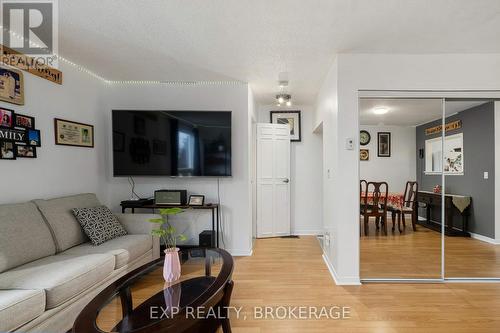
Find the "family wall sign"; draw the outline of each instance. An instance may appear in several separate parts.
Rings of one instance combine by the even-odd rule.
[[[18,158],[36,158],[36,147],[41,147],[40,131],[35,128],[35,118],[31,116],[16,113],[12,110],[3,108],[0,107],[0,160],[14,160]]]

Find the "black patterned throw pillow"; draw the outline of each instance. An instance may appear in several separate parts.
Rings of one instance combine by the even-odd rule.
[[[93,245],[99,245],[107,241],[127,234],[127,233],[114,214],[105,206],[97,206],[99,207],[85,208],[74,208],[72,211],[85,233],[89,238]]]

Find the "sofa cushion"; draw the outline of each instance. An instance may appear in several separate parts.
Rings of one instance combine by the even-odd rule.
[[[152,249],[152,236],[143,234],[141,235],[127,235],[110,240],[98,246],[94,246],[90,243],[82,244],[67,250],[60,254],[77,255],[81,255],[101,253],[108,253],[115,256],[115,269],[118,269],[124,266],[145,254]]]
[[[99,207],[81,208],[76,208],[72,210],[76,218],[82,227],[82,228],[91,241],[93,245],[99,245],[107,241],[128,234],[116,217],[106,206],[97,206]]]
[[[38,260],[18,267],[0,274],[0,289],[40,289],[45,290],[46,298],[46,308],[49,309],[56,307],[94,285],[110,275],[114,268],[114,256],[109,254],[91,254],[82,256],[66,255],[56,255],[43,258]]]
[[[43,290],[0,290],[0,332],[8,332],[15,329],[36,318],[42,314],[45,310],[45,294]]]
[[[74,246],[87,242],[87,238],[82,230],[80,225],[72,213],[72,209],[77,208],[93,207],[101,205],[95,194],[81,194],[77,195],[51,199],[49,200],[33,200],[50,226],[53,232],[55,240],[57,252],[61,252]]]
[[[0,273],[12,268],[55,253],[55,245],[49,228],[34,203],[28,202],[29,203],[0,205]]]

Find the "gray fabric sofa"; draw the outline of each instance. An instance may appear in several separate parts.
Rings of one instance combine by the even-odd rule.
[[[149,223],[147,219],[159,216],[151,214],[116,214],[127,231],[127,235],[111,240],[99,246],[92,246],[88,240],[71,212],[72,208],[94,207],[101,204],[94,194],[80,194],[71,196],[46,200],[38,200],[17,204],[0,205],[0,332],[65,332],[70,329],[78,314],[89,301],[110,283],[139,266],[159,257],[159,240],[150,233],[155,224]]]

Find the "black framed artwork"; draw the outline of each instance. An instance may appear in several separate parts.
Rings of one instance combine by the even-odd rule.
[[[35,158],[37,157],[36,152],[36,147],[27,145],[23,145],[16,143],[15,148],[15,153],[17,158]]]
[[[40,130],[35,129],[35,117],[23,114],[18,114],[12,110],[0,107],[0,160],[15,160],[18,158],[37,158],[37,151],[36,147],[41,147],[41,135]]]
[[[290,138],[292,142],[301,142],[301,111],[270,111],[270,119],[271,123],[276,124],[285,124],[289,125],[290,129]]]
[[[4,141],[0,141],[0,159],[3,160],[15,160],[16,158],[16,154],[14,142],[10,141],[8,141],[2,140]]]
[[[14,123],[14,111],[12,110],[0,107],[0,127],[8,128],[12,128]]]
[[[204,205],[204,201],[205,197],[204,195],[190,195],[188,205],[191,206],[202,206]]]
[[[377,147],[378,157],[391,157],[391,133],[389,132],[378,132],[377,135]]]
[[[16,113],[14,117],[13,126],[17,128],[31,129],[35,129],[35,118],[31,116]]]
[[[35,146],[40,147],[41,145],[41,137],[40,130],[33,129],[29,129],[27,132],[27,143],[32,146]]]

